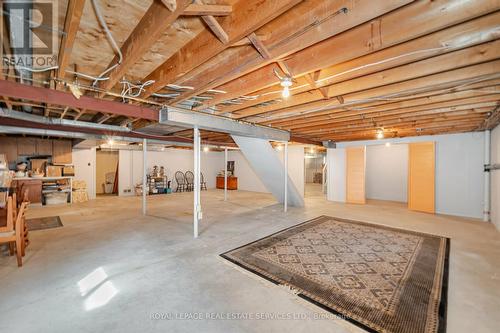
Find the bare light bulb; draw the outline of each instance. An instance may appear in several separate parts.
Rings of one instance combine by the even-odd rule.
[[[289,87],[287,86],[286,85],[283,89],[282,93],[282,97],[284,98],[288,98],[290,95]]]
[[[209,147],[204,147],[203,150],[204,152],[208,152],[209,151]]]
[[[384,132],[382,130],[378,130],[376,134],[376,138],[379,139],[383,139],[384,137]]]
[[[114,140],[112,139],[108,139],[107,142],[108,145],[113,145],[114,144]]]

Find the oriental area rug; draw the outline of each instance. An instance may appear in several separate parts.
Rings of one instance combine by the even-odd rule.
[[[233,263],[276,284],[288,286],[301,297],[343,318],[369,332],[406,333],[444,333],[446,329],[446,313],[449,243],[448,238],[357,221],[325,216],[319,217],[286,229],[220,255]]]

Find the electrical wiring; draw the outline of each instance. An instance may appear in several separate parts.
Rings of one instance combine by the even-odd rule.
[[[406,57],[418,54],[425,53],[442,51],[451,49],[453,47],[450,45],[445,45],[440,47],[418,50],[406,53],[371,63],[355,67],[345,71],[337,73],[315,81],[315,85],[322,86],[322,82],[328,81],[334,78],[357,71],[367,68],[383,64],[397,60]],[[277,94],[281,94],[282,90],[280,89],[256,95],[258,99],[259,98],[270,95]],[[296,90],[312,85],[309,83],[289,88],[290,92]],[[459,48],[467,45],[461,44],[463,45],[454,45],[453,48]]]
[[[100,8],[95,0],[91,0],[96,16],[100,24],[104,30],[109,42],[117,55],[118,55],[118,62],[113,65],[101,73],[98,77],[101,78],[115,68],[121,64],[123,60],[123,56],[121,51],[111,33],[101,13]],[[95,86],[99,80],[95,80],[92,85]]]
[[[121,80],[120,83],[124,85],[123,86],[121,94],[122,98],[133,97],[138,97],[144,90],[145,92],[145,87],[151,85],[156,81],[152,80],[149,80],[141,84],[134,84],[126,80]],[[133,89],[137,89],[136,93]]]
[[[412,98],[419,98],[425,92],[418,93],[420,92],[411,91],[413,92],[396,93],[377,97],[355,100],[339,105],[337,101],[333,101],[321,107],[304,111],[292,113],[288,113],[285,115],[274,116],[270,115],[256,115],[247,119],[254,119],[277,120],[295,116],[306,115],[335,108],[336,107],[341,108],[369,102],[380,101],[399,101],[408,99],[410,95]],[[498,78],[500,78],[500,74],[492,74],[481,78],[472,80],[468,82],[459,84],[446,89],[445,91],[480,91],[483,89],[460,89],[474,84]],[[500,92],[496,91],[487,91],[485,92],[498,94]],[[411,95],[416,93],[418,95]]]

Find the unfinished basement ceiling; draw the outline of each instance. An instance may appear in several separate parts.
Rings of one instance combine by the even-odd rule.
[[[33,73],[33,83],[25,79],[23,84],[69,92],[68,86],[56,82],[74,84],[87,96],[141,106],[157,110],[166,105],[215,114],[290,131],[293,137],[313,142],[373,139],[380,135],[394,137],[476,131],[492,127],[500,120],[500,2],[496,0],[461,0],[433,1],[387,0],[371,1],[278,0],[268,1],[246,0],[178,1],[56,0],[58,12],[59,64],[63,69]],[[4,107],[51,117],[130,127],[137,129],[153,124],[155,120],[123,114],[116,110],[105,112],[16,98],[0,92]],[[98,77],[119,58],[112,46],[113,39],[123,54],[122,62],[103,76],[110,78],[93,85],[87,76]],[[226,134],[203,131],[201,139],[232,144],[232,139]],[[4,15],[3,54],[10,54],[8,16]],[[16,70],[3,64],[3,79],[20,82]],[[96,14],[96,6],[110,30],[112,39],[108,38]],[[192,137],[191,131],[173,127],[170,135]],[[290,77],[290,97],[283,97],[283,84]],[[164,3],[176,3],[176,10],[170,10]],[[77,78],[73,72],[82,73]]]

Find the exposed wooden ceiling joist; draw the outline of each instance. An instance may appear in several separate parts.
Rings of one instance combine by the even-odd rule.
[[[459,60],[452,57],[458,63],[434,63],[432,58],[424,62],[424,64],[432,63],[438,67],[423,69],[429,73],[425,76],[418,71],[421,67],[409,65],[373,74],[364,81],[364,77],[342,82],[329,87],[329,93],[342,95],[345,103],[369,99],[383,98],[383,96],[421,91],[441,89],[460,85],[468,80],[479,79],[483,76],[498,75],[500,60],[481,63],[475,65],[464,67],[463,62],[470,59],[461,59],[463,65],[454,70],[455,65],[460,64]],[[290,97],[286,103],[282,103],[282,108],[272,105],[268,107],[246,109],[238,112],[237,119],[264,113],[281,114],[295,114],[299,112],[327,111],[330,106],[340,105],[339,101],[335,99],[325,101],[320,93],[304,93]],[[362,89],[354,85],[362,81]],[[388,77],[384,75],[402,75],[398,77]],[[477,57],[475,62],[482,62]],[[490,54],[494,58],[499,55]],[[339,91],[350,92],[340,94]],[[406,68],[410,72],[403,72]],[[429,74],[435,70],[436,74]],[[447,54],[447,59],[451,55]]]
[[[378,2],[363,0],[356,0],[347,2],[342,0],[326,1],[313,0],[304,2],[291,9],[287,15],[279,17],[261,29],[271,33],[271,38],[261,42],[269,52],[268,59],[261,57],[260,53],[256,53],[251,50],[242,51],[237,57],[228,57],[224,59],[217,59],[217,64],[200,73],[196,71],[189,75],[185,75],[179,80],[183,84],[195,87],[195,89],[185,93],[171,102],[176,103],[194,96],[219,85],[272,62],[276,59],[282,58],[351,28],[404,5],[412,1],[388,1]],[[273,82],[279,81],[271,71]],[[220,89],[231,94],[231,90]]]
[[[195,37],[161,65],[147,77],[144,81],[153,80],[155,83],[148,87],[146,92],[145,97],[149,97],[152,93],[158,91],[168,84],[175,83],[178,77],[190,71],[229,47],[229,45],[238,41],[260,27],[283,13],[301,1],[302,0],[282,0],[268,1],[249,0],[237,2],[234,6],[231,14],[221,19],[220,23],[221,27],[228,35],[228,41],[226,44],[222,43],[208,31],[204,31]]]
[[[347,74],[353,76],[360,75],[369,71],[375,71],[381,67],[393,66],[449,51],[442,46],[450,45],[450,50],[461,48],[460,44],[471,45],[484,41],[483,37],[492,39],[499,35],[496,27],[500,14],[496,13],[484,18],[462,24],[415,40],[410,39],[422,36],[492,11],[491,6],[475,6],[470,2],[462,2],[454,6],[446,7],[447,14],[443,16],[442,7],[439,3],[433,3],[428,11],[422,10],[423,2],[417,2],[383,16],[372,22],[362,25],[288,57],[287,64],[295,75],[301,75],[315,71],[321,70],[321,79],[336,73],[342,73],[367,64],[380,64],[366,67]],[[198,109],[217,104],[224,100],[252,93],[277,83],[271,67],[267,66],[217,88],[229,92],[201,105]],[[269,91],[276,91],[276,86],[266,90],[257,92],[257,94],[267,94],[262,98],[245,102],[240,106],[222,108],[222,112],[231,112],[279,97],[279,93],[268,95]],[[380,39],[373,35],[373,24],[380,26]],[[401,32],[401,23],[407,16],[413,19],[405,24],[405,32]],[[310,87],[304,87],[300,92],[310,90]],[[390,62],[385,60],[400,56]],[[383,39],[383,44],[375,42]],[[480,1],[488,4],[492,1]],[[344,75],[337,79],[343,79]]]
[[[182,15],[187,16],[225,16],[229,15],[232,11],[232,6],[228,5],[222,5],[202,4],[198,4],[194,3],[189,5],[183,12]]]
[[[109,73],[109,80],[107,80],[101,85],[101,89],[108,90],[112,89],[115,85],[140,58],[146,53],[165,31],[184,11],[190,4],[191,0],[178,0],[174,10],[170,10],[165,6],[157,1],[153,1],[151,5],[138,24],[121,47],[121,52],[123,55],[123,62]],[[118,63],[119,57],[115,56],[107,68],[111,67]]]
[[[58,68],[56,73],[56,77],[64,79],[65,75],[65,71],[69,63],[75,40],[76,35],[78,31],[83,10],[85,4],[85,0],[69,0],[66,15],[64,27],[64,33],[62,37],[58,57]]]

